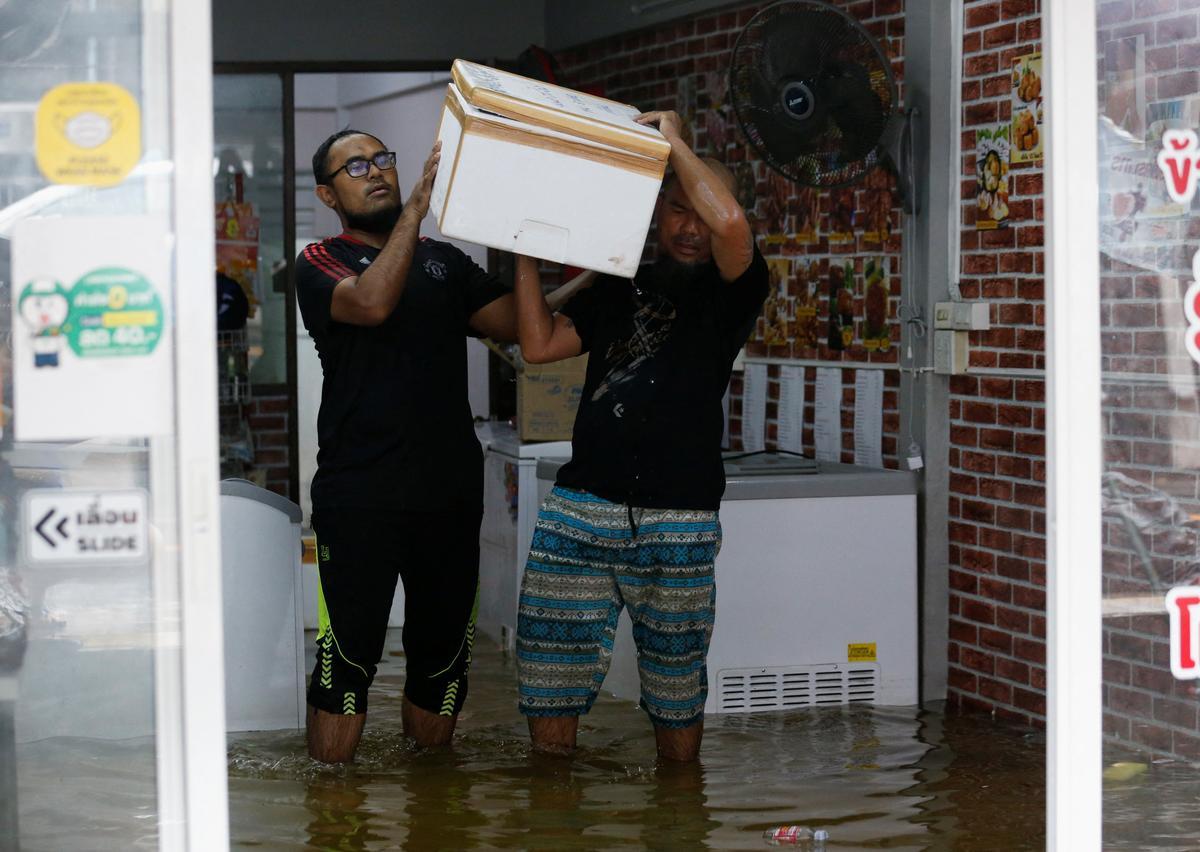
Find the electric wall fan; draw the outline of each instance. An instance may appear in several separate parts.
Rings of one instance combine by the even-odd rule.
[[[818,0],[784,0],[762,9],[746,25],[734,45],[730,76],[731,103],[744,134],[760,157],[773,169],[799,184],[829,188],[856,182],[888,156],[898,168],[907,154],[906,122],[897,112],[897,91],[890,63],[878,44],[856,20],[842,10]],[[897,168],[907,208],[912,194],[904,179],[911,176],[909,169]]]

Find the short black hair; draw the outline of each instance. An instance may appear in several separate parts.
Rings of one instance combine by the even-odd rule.
[[[380,141],[373,134],[347,127],[333,133],[319,145],[312,159],[312,165],[315,182],[319,185],[325,185],[329,183],[328,164],[327,160],[329,151],[333,144],[344,137],[355,135],[363,135]]]

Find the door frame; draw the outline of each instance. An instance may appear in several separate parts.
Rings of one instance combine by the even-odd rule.
[[[1051,850],[1100,849],[1102,840],[1102,631],[1101,604],[1101,476],[1102,454],[1098,186],[1096,0],[1047,0],[1043,5],[1047,139],[1045,159],[1047,454],[1047,848]]]

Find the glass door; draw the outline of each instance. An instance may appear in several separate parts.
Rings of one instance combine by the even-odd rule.
[[[16,0],[5,5],[0,61],[0,370],[3,391],[0,446],[0,849],[144,848],[212,850],[227,846],[218,522],[213,289],[210,10],[205,0]]]
[[[1200,830],[1195,801],[1200,791],[1200,690],[1200,282],[1200,238],[1194,194],[1200,174],[1200,63],[1200,16],[1194,3],[1061,1],[1046,3],[1047,153],[1050,504],[1049,835],[1055,849],[1191,849]]]

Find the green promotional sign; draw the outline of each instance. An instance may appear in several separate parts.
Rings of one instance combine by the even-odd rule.
[[[113,267],[94,270],[83,276],[70,291],[70,313],[64,328],[70,348],[81,358],[142,356],[153,352],[163,334],[163,306],[154,286],[138,273],[127,269]]]

